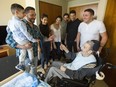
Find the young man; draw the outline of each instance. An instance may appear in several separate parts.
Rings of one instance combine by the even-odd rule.
[[[39,41],[39,39],[34,39],[27,31],[27,29],[26,24],[20,19],[23,19],[24,15],[24,8],[20,5],[15,3],[11,5],[11,11],[13,15],[12,19],[8,22],[8,26],[6,27],[9,27],[7,31],[11,30],[9,31],[11,31],[13,35],[13,38],[18,44],[23,45],[27,45],[31,43],[29,42],[34,42],[34,43]],[[24,70],[24,63],[26,55],[26,50],[28,53],[30,61],[29,64],[33,65],[34,58],[33,54],[33,50],[32,49],[34,48],[32,48],[25,50],[26,49],[21,49],[20,51],[19,60],[19,64],[15,67],[20,70]]]
[[[94,40],[92,39],[97,40],[99,41],[100,39],[100,35],[101,37],[99,52],[101,52],[102,49],[107,41],[107,36],[106,29],[103,23],[103,22],[96,20],[94,20],[93,16],[94,18],[94,11],[91,9],[86,9],[85,11],[84,9],[83,17],[83,21],[79,26],[77,37],[77,49],[81,49],[84,43],[89,40]]]
[[[67,34],[66,37],[67,44],[66,44],[70,52],[72,52],[73,49],[75,51],[73,52],[77,52],[77,46],[76,48],[77,44],[76,46],[76,41],[75,41],[78,30],[78,27],[81,22],[78,18],[76,20],[76,11],[75,10],[71,10],[69,16],[70,14],[70,20],[67,25],[66,34]]]
[[[92,53],[95,51],[97,51],[99,47],[99,41],[91,40],[93,41],[88,41],[83,45],[82,50],[83,51],[81,51],[75,56],[73,56],[74,60],[70,63],[53,62],[52,66],[53,65],[48,72],[46,78],[45,77],[45,82],[49,82],[52,77],[58,76],[60,78],[64,77],[66,78],[70,78],[71,74],[74,74],[67,71],[70,71],[68,70],[75,71],[73,70],[77,71],[81,68],[86,65],[94,62],[95,63],[96,61],[96,59]],[[67,48],[63,45],[61,45],[61,49],[63,50],[68,54],[69,52]],[[91,65],[88,67],[85,68],[94,68],[96,64],[91,64],[93,65]]]
[[[70,14],[66,13],[63,15],[63,19],[61,23],[61,40],[62,44],[67,44],[65,42],[66,36],[66,32],[67,24],[69,20],[69,15]]]
[[[12,47],[12,48],[16,48],[16,56],[18,57],[20,54],[20,49],[28,49],[32,47],[33,46],[34,61],[34,66],[30,68],[32,69],[28,71],[30,72],[33,72],[33,74],[37,75],[37,71],[36,68],[37,70],[38,58],[38,43],[31,43],[27,45],[21,45],[16,42],[13,38],[13,35],[11,31],[8,31],[8,33],[6,39],[6,43]],[[34,24],[36,16],[35,9],[32,7],[26,7],[24,12],[25,14],[25,19],[24,17],[23,21],[26,25],[28,33],[31,33],[29,34],[33,36],[31,37],[38,39],[39,37],[40,41],[40,44],[42,42],[44,38],[42,34],[40,32],[39,28]],[[29,55],[28,57],[28,53],[26,56],[26,60],[28,61]],[[26,67],[28,67],[27,63],[26,62]],[[8,26],[7,28],[9,28]]]

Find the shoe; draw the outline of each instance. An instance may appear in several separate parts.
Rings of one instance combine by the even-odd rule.
[[[33,62],[29,62],[28,65],[30,66],[34,66],[34,63]]]
[[[25,71],[25,66],[20,64],[18,64],[18,65],[14,67],[18,70]]]
[[[45,74],[45,70],[43,68],[42,70],[42,74]]]
[[[48,66],[46,65],[48,64],[45,64],[44,69],[46,70]]]
[[[48,67],[51,65],[49,61],[48,63]]]
[[[43,73],[41,72],[37,72],[37,74],[38,78],[44,81],[45,78]]]

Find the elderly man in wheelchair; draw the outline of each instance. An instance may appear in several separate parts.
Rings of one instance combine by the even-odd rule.
[[[66,48],[62,43],[60,48],[66,52],[66,57],[73,60],[71,63],[63,63],[59,61],[54,61],[52,64],[52,68],[51,66],[46,76],[44,81],[47,82],[53,86],[51,87],[89,87],[90,84],[94,81],[96,80],[94,79],[103,80],[105,76],[101,71],[102,68],[106,65],[111,66],[109,67],[113,67],[111,63],[110,65],[109,63],[103,65],[103,63],[101,59],[98,54],[96,55],[97,50],[99,49],[100,43],[101,42],[94,40],[90,40],[92,41],[88,41],[83,45],[82,49],[83,50],[77,53],[77,54],[69,52],[67,48]]]
[[[49,82],[52,78],[57,76],[61,79],[63,78],[76,79],[81,80],[85,75],[86,74],[90,71],[88,70],[83,70],[83,68],[86,69],[90,68],[94,68],[96,65],[96,61],[97,61],[94,55],[92,54],[98,50],[100,44],[99,41],[93,40],[92,41],[88,41],[83,45],[82,49],[83,50],[77,53],[77,54],[69,52],[67,48],[62,44],[61,43],[61,47],[60,45],[62,51],[63,49],[66,53],[66,57],[73,60],[71,63],[65,63],[59,62],[57,61],[52,63],[52,67],[49,70],[46,76],[45,81],[45,82]]]

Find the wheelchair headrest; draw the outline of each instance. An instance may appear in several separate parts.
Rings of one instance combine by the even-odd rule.
[[[97,70],[96,72],[96,79],[99,80],[103,80],[105,78],[105,74],[102,72],[100,70],[99,74]]]
[[[93,51],[96,52],[97,52],[100,46],[100,42],[97,40],[91,40],[94,44],[92,48]]]

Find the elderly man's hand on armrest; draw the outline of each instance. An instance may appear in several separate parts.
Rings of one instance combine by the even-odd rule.
[[[60,70],[64,72],[66,71],[66,68],[63,66],[62,67],[61,65]]]

